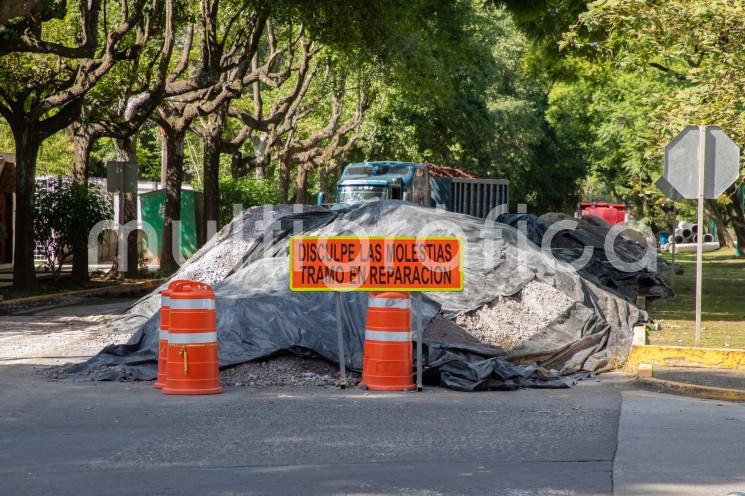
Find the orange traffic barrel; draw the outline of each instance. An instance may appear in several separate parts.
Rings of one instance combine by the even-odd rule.
[[[166,385],[167,369],[168,330],[169,316],[169,299],[170,291],[179,280],[170,282],[167,288],[161,292],[160,322],[159,333],[158,362],[158,374],[154,387],[161,389]]]
[[[167,369],[168,326],[169,312],[169,306],[168,297],[170,293],[170,284],[169,287],[161,292],[160,322],[159,329],[158,365],[157,379],[153,387],[161,389],[166,385]]]
[[[169,311],[166,384],[162,391],[167,394],[193,395],[222,393],[222,389],[219,385],[218,350],[216,327],[215,296],[209,284],[191,281],[177,281],[171,288],[168,296]]]
[[[413,366],[411,312],[411,299],[409,294],[397,292],[385,292],[381,293],[370,293],[368,301],[367,319],[363,355],[362,386],[372,390],[395,391],[406,391],[415,389],[413,378]]]

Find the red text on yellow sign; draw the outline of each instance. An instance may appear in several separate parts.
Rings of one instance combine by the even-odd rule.
[[[325,237],[297,236],[290,239],[290,288],[294,291],[326,291],[333,290],[358,291],[463,291],[463,256],[461,239],[454,237],[432,237],[428,238],[400,237],[391,238],[377,237]]]

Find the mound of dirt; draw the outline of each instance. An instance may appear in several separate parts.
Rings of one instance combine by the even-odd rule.
[[[220,371],[220,381],[223,385],[261,388],[278,386],[301,387],[335,387],[339,380],[339,372],[338,367],[321,358],[304,358],[289,355],[271,358],[266,360],[253,361]],[[359,374],[347,370],[347,383],[352,386],[359,384]]]
[[[544,283],[535,280],[528,283],[514,296],[501,296],[473,311],[456,317],[457,324],[482,343],[499,347],[506,351],[510,351],[515,347],[544,329],[548,324],[570,308],[573,301],[562,292]]]

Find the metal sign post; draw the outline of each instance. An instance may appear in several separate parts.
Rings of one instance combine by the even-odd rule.
[[[337,324],[338,352],[339,358],[340,378],[339,385],[341,389],[345,389],[347,384],[346,375],[346,370],[344,346],[342,310],[342,293],[337,291],[335,294],[336,318]]]
[[[702,291],[703,244],[704,200],[705,175],[706,163],[706,126],[699,126],[699,154],[697,196],[697,222],[698,226],[697,245],[696,271],[695,316],[695,346],[700,346],[701,342],[701,317],[702,305],[701,301]]]
[[[696,277],[695,346],[701,346],[701,312],[703,251],[704,199],[715,199],[739,178],[739,148],[718,126],[701,126],[688,126],[665,147],[664,180],[662,186],[658,180],[658,186],[664,192],[667,186],[684,198],[698,200],[697,213],[699,230],[697,240]]]
[[[671,263],[672,269],[670,275],[671,282],[671,286],[674,291],[675,287],[675,271],[676,247],[676,236],[675,232],[677,223],[677,207],[673,201],[673,220],[672,222],[673,226],[671,231],[672,233],[672,254]]]
[[[422,381],[423,353],[422,354],[423,342],[422,315],[423,308],[421,292],[414,292],[416,319],[416,334],[417,338],[416,349],[416,381],[417,391],[421,392],[423,389]]]
[[[290,241],[289,254],[290,267],[289,284],[291,291],[335,291],[338,352],[340,372],[340,388],[347,386],[344,339],[344,316],[342,291],[374,292],[368,299],[368,320],[372,315],[392,317],[388,312],[393,312],[393,329],[381,321],[373,325],[381,327],[369,327],[371,323],[367,322],[365,332],[365,349],[384,344],[383,358],[372,358],[363,362],[363,380],[366,373],[365,367],[370,367],[369,377],[377,377],[376,362],[402,363],[405,370],[386,377],[406,378],[400,386],[403,390],[423,389],[423,316],[424,306],[421,292],[464,291],[464,256],[462,239],[455,236],[423,237],[404,236],[400,237],[368,236],[293,236]],[[412,380],[412,339],[416,336],[416,386]],[[400,384],[365,384],[377,390],[396,390]],[[402,310],[406,312],[406,325],[395,318],[396,312],[400,317]],[[375,303],[371,305],[370,300],[389,300],[384,304]],[[394,293],[413,293],[412,298]],[[379,352],[375,349],[370,353],[374,357]]]

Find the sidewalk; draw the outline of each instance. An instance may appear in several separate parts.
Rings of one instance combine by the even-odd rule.
[[[639,386],[662,392],[685,395],[692,397],[728,401],[745,402],[745,370],[736,370],[719,368],[646,366],[639,369],[637,380]]]
[[[734,403],[688,398],[642,391],[623,391],[617,450],[614,465],[614,496],[699,496],[726,495],[732,492],[745,491],[745,462],[742,455],[745,438],[745,405]]]
[[[0,288],[12,286],[13,280],[13,265],[8,263],[4,264],[0,264]],[[40,262],[35,262],[37,266],[37,271],[36,276],[38,280],[49,279],[54,275],[50,272],[38,271],[38,263]],[[70,272],[70,267],[63,267],[62,273],[66,274]]]
[[[663,380],[680,382],[713,387],[740,389],[745,393],[745,371],[722,369],[715,369],[691,367],[656,367],[653,372],[653,377]]]
[[[5,264],[0,264],[0,288],[8,287],[12,286],[13,278],[13,265],[7,263]],[[37,269],[36,276],[38,280],[51,279],[54,275],[50,272],[39,270],[39,265],[41,262],[37,261],[35,262]],[[93,264],[89,265],[89,271],[94,271],[99,270],[107,272],[111,269],[112,263],[110,262],[94,265]],[[61,275],[70,275],[72,268],[70,264],[64,264],[61,270]],[[159,269],[159,265],[148,264],[147,267],[149,271],[156,271]]]

